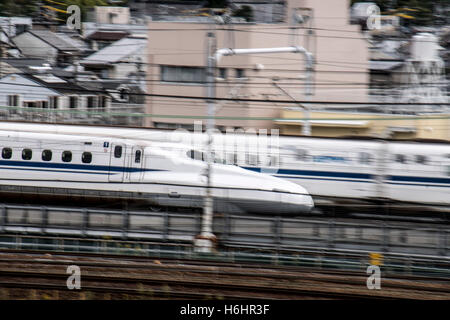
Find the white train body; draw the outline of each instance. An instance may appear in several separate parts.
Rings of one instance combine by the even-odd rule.
[[[117,203],[142,203],[148,206],[161,206],[199,208],[203,207],[203,198],[206,193],[207,181],[205,174],[206,163],[191,159],[186,154],[168,150],[172,148],[170,143],[88,136],[0,130],[0,192],[4,201],[15,197],[49,199],[57,198],[64,201],[81,201],[88,200],[104,207]],[[214,163],[212,170],[211,186],[217,212],[291,214],[310,211],[313,206],[312,200],[304,188],[296,184],[273,177],[232,166]]]
[[[229,164],[233,163],[245,169],[268,173],[276,177],[283,178],[303,186],[313,197],[320,198],[371,200],[379,199],[397,202],[431,205],[450,206],[450,144],[438,142],[409,142],[376,140],[288,137],[274,137],[250,135],[216,135],[214,139],[214,150],[216,157],[223,159]],[[199,141],[207,142],[205,134],[192,134],[193,147],[202,145]],[[190,142],[185,134],[172,134],[167,138],[176,141]]]
[[[283,178],[302,186],[314,197],[367,200],[377,199],[418,204],[450,206],[450,143],[440,142],[388,141],[384,140],[293,137],[288,136],[272,137],[243,134],[219,134],[214,136],[214,150],[216,155],[228,163],[258,172],[265,172],[279,178]],[[169,141],[191,145],[193,149],[204,152],[207,139],[205,134],[148,129],[119,128],[63,125],[53,126],[41,124],[11,123],[0,123],[0,129],[10,129],[33,132],[56,132],[75,134],[81,130],[97,136],[115,137],[153,141]]]

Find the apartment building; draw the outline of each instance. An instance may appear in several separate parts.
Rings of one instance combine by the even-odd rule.
[[[306,96],[305,80],[306,74],[305,56],[298,53],[279,53],[223,56],[215,67],[215,97],[247,99],[251,101],[216,101],[216,124],[219,129],[234,128],[272,128],[278,125],[272,120],[279,117],[283,107],[296,105],[296,101],[366,101],[369,78],[368,42],[355,25],[350,25],[348,0],[288,0],[286,4],[286,14],[283,23],[246,23],[216,24],[224,20],[205,17],[192,17],[175,21],[151,21],[148,25],[148,57],[147,90],[150,95],[147,100],[146,111],[155,117],[147,117],[147,126],[166,128],[186,127],[192,129],[194,121],[199,120],[206,115],[206,101],[202,99],[175,99],[167,96],[206,97],[207,33],[214,32],[217,48],[263,48],[284,47],[296,45],[304,47],[314,55],[314,68],[311,95]],[[297,19],[293,19],[293,13],[297,13]],[[324,108],[327,104],[318,106]]]

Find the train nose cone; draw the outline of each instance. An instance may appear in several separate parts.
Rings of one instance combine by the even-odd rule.
[[[272,190],[276,191],[281,192],[282,196],[281,205],[283,206],[282,210],[286,213],[294,214],[302,212],[303,213],[307,213],[311,212],[314,207],[314,202],[311,196],[305,188],[297,184],[284,180],[277,178],[275,178],[278,183],[277,187]]]

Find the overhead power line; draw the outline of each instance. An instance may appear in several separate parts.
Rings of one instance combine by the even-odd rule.
[[[203,96],[170,95],[164,94],[142,93],[126,93],[130,95],[169,98],[191,100],[207,100],[243,102],[272,103],[295,104],[301,103],[314,104],[324,104],[347,105],[411,105],[409,106],[422,105],[426,106],[429,105],[450,105],[450,103],[423,103],[401,102],[390,103],[382,102],[366,102],[344,101],[310,101],[300,100],[296,101],[288,100],[280,100],[276,99],[272,100],[255,99],[243,98],[235,98],[217,97],[211,98]],[[62,85],[60,86],[54,86],[49,89],[59,90],[57,89],[68,91],[92,93],[115,93],[120,94],[121,92],[117,90],[106,91],[104,90],[97,90],[72,88]],[[39,85],[23,84],[3,82],[1,83],[3,84],[15,86],[36,87],[43,87]]]

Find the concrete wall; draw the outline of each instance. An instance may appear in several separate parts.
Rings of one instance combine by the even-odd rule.
[[[103,24],[128,24],[130,21],[130,9],[127,7],[98,6],[97,6],[95,6],[92,11],[88,12],[88,19],[92,22]]]

